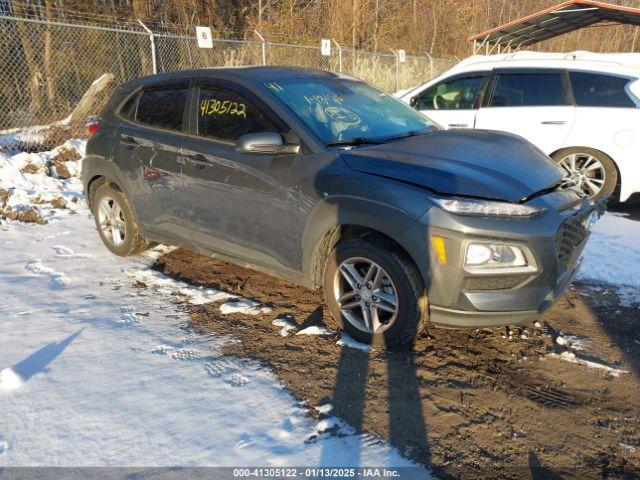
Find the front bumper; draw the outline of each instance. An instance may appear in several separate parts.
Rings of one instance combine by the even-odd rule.
[[[581,263],[581,258],[569,274],[565,276],[564,280],[551,290],[539,308],[535,310],[503,311],[479,311],[459,310],[431,305],[430,310],[430,320],[434,325],[447,328],[456,328],[460,329],[473,328],[485,328],[519,324],[531,322],[537,318],[552,305],[555,300],[562,294],[571,283],[577,274]]]
[[[494,327],[532,321],[550,307],[572,282],[579,270],[581,254],[588,237],[588,231],[580,232],[582,220],[599,207],[587,201],[574,202],[570,207],[566,206],[567,194],[557,193],[535,200],[547,209],[544,213],[526,220],[455,216],[434,206],[407,233],[407,239],[428,239],[432,236],[444,237],[447,253],[447,264],[441,265],[430,244],[427,254],[416,261],[425,281],[429,297],[431,321],[435,325],[452,328],[475,328]],[[534,257],[535,271],[516,274],[504,273],[478,275],[463,268],[466,245],[472,241],[486,241],[524,246]]]

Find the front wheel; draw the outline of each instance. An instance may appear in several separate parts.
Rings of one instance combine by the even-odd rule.
[[[106,247],[113,253],[120,256],[129,256],[143,251],[148,245],[147,241],[140,235],[139,229],[133,209],[124,193],[109,183],[105,183],[96,190],[93,196],[91,204],[96,225],[101,238]]]
[[[361,343],[381,345],[392,347],[410,343],[424,330],[428,317],[428,306],[426,293],[420,274],[415,266],[404,254],[381,242],[358,239],[339,242],[328,257],[324,277],[324,291],[327,305],[341,328]]]
[[[616,166],[611,158],[600,151],[584,147],[563,149],[554,154],[553,158],[565,172],[564,184],[578,187],[584,193],[594,200],[605,199],[610,197],[616,188],[618,177]]]

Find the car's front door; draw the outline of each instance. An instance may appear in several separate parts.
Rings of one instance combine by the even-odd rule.
[[[564,146],[575,119],[575,109],[572,102],[568,78],[565,70],[547,70],[495,69],[492,79],[483,99],[482,106],[476,116],[476,128],[506,131],[522,136],[549,155]]]
[[[148,228],[160,233],[176,233],[176,226],[184,226],[184,214],[186,206],[182,193],[181,167],[179,159],[183,147],[188,138],[183,131],[189,88],[188,81],[153,86],[143,89],[116,132],[116,145],[114,155],[118,161],[128,163],[132,168],[126,172],[133,187],[130,193],[139,220]]]
[[[261,132],[279,132],[289,136],[288,128],[253,94],[234,84],[203,81],[195,84],[193,97],[191,141],[189,148],[183,151],[183,169],[186,193],[190,206],[189,216],[200,242],[205,241],[216,250],[234,256],[253,259],[262,264],[277,264],[293,270],[299,267],[299,233],[300,155],[250,154],[236,152],[235,142],[242,135]]]
[[[411,98],[409,104],[446,128],[474,128],[476,114],[478,110],[480,97],[489,75],[488,72],[478,72],[458,75],[448,78],[422,91]]]

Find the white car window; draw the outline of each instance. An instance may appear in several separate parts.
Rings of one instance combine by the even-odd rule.
[[[629,96],[626,87],[631,81],[629,78],[596,73],[572,71],[570,77],[575,101],[577,106],[600,107],[635,108],[637,103]]]
[[[419,110],[449,110],[470,109],[474,108],[475,102],[487,74],[475,74],[469,76],[459,77],[444,81],[427,89],[416,96],[412,102],[412,106]]]
[[[562,73],[499,73],[492,89],[488,106],[497,107],[554,106],[566,105],[567,102]]]

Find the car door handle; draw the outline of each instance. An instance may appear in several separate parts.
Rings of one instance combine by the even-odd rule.
[[[205,156],[201,154],[192,154],[180,157],[185,161],[193,165],[197,168],[204,168],[210,165]]]
[[[547,121],[542,121],[541,124],[546,125],[562,125],[566,124],[566,121],[562,120],[551,120]]]
[[[120,142],[124,145],[133,147],[139,145],[138,141],[132,137],[128,136],[122,136]]]
[[[468,127],[468,124],[448,124],[449,127],[458,128],[464,128]]]

